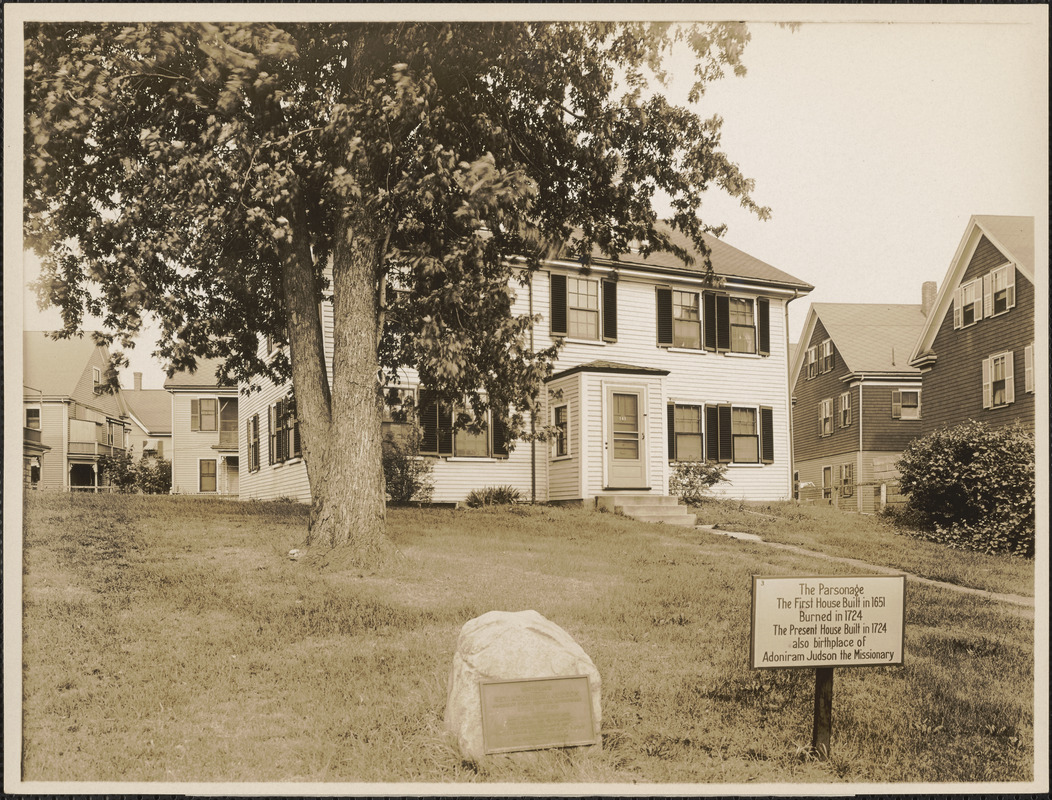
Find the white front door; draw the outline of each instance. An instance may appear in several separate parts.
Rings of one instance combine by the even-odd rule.
[[[637,389],[617,387],[606,387],[606,407],[607,417],[606,430],[607,484],[608,488],[629,488],[640,489],[647,488],[645,420],[645,391],[641,388]]]

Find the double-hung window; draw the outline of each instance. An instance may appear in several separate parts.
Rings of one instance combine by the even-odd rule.
[[[1007,264],[993,270],[983,278],[984,298],[984,316],[989,317],[1003,313],[1015,306],[1015,270],[1013,264]]]
[[[840,486],[842,497],[851,497],[854,493],[854,464],[848,463],[841,466],[841,481]]]
[[[190,431],[217,431],[218,407],[218,398],[197,398],[190,401]]]
[[[850,392],[843,392],[839,398],[839,424],[841,428],[846,428],[850,426],[852,421],[851,404],[851,396]]]
[[[301,456],[301,446],[299,428],[294,399],[291,395],[279,400],[269,408],[269,464],[281,463]]]
[[[754,307],[753,299],[730,297],[729,302],[729,312],[731,340],[730,352],[745,353],[757,353]]]
[[[819,434],[822,438],[833,434],[833,401],[831,397],[820,401],[819,424]]]
[[[701,315],[699,294],[695,292],[672,291],[673,317],[673,346],[694,349],[701,349]]]
[[[553,425],[555,429],[555,435],[552,445],[552,458],[558,458],[569,456],[569,440],[568,405],[560,405],[553,408]]]
[[[39,430],[41,429],[40,416],[41,412],[40,408],[25,408],[25,427],[30,429]]]
[[[601,280],[597,278],[549,273],[550,304],[550,331],[552,336],[573,338],[588,341],[617,341],[617,283],[613,280]]]
[[[807,379],[812,379],[816,377],[818,373],[818,346],[812,346],[807,349],[805,358],[806,376]]]
[[[773,409],[769,407],[736,407],[729,405],[705,405],[705,426],[706,434],[705,449],[707,460],[741,464],[758,463],[774,463],[774,438]]]
[[[821,343],[820,350],[820,359],[819,372],[824,373],[830,371],[834,368],[834,349],[831,339],[826,339]]]
[[[569,337],[588,340],[596,340],[600,339],[599,318],[599,293],[598,280],[590,278],[567,277],[567,332]]]
[[[702,407],[694,405],[670,405],[667,410],[668,416],[668,456],[670,461],[704,461],[702,422]]]
[[[919,389],[892,389],[892,417],[896,419],[916,420],[921,418],[921,393]]]
[[[199,462],[199,491],[203,493],[213,493],[217,491],[217,463],[216,459],[201,459]]]
[[[383,439],[403,444],[407,442],[414,426],[413,413],[415,406],[415,391],[411,388],[388,387],[384,391],[384,403],[381,430]]]
[[[982,279],[976,279],[961,285],[954,294],[954,328],[957,329],[970,326],[983,318]]]
[[[983,396],[983,409],[1003,407],[1014,402],[1014,355],[1012,351],[1007,351],[992,356],[982,361]]]
[[[430,402],[423,405],[420,412],[421,436],[420,453],[429,455],[473,458],[478,457],[492,457],[505,458],[508,454],[507,432],[504,426],[490,411],[486,412],[482,430],[475,434],[462,427],[454,431],[454,411],[448,404]],[[467,403],[457,406],[456,414],[461,417],[474,418]]]

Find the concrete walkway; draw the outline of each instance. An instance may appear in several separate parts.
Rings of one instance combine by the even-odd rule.
[[[875,572],[896,575],[904,575],[911,581],[964,594],[982,597],[996,601],[1014,605],[1028,610],[1033,613],[1035,605],[1034,598],[1014,594],[998,593],[962,586],[956,584],[929,579],[896,569],[876,565],[856,559],[834,556],[793,545],[766,541],[759,536],[754,534],[719,529],[712,525],[697,525],[696,529],[710,533],[761,544],[774,548],[794,552],[798,554],[849,565]]]

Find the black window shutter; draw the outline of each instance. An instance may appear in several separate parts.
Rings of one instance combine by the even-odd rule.
[[[676,460],[675,416],[675,405],[669,403],[667,410],[668,459],[672,461]]]
[[[774,459],[774,438],[773,415],[773,409],[769,407],[760,407],[761,454],[761,460],[765,463],[773,463]]]
[[[437,402],[421,407],[420,416],[420,422],[422,430],[420,452],[434,454],[438,453],[438,407]]]
[[[440,406],[437,413],[438,451],[440,455],[453,455],[453,416],[452,409],[446,406]]]
[[[492,414],[493,436],[493,454],[497,457],[508,457],[507,429],[504,423],[494,414]]]
[[[760,355],[770,355],[770,302],[768,298],[757,298],[758,349]]]
[[[276,463],[276,457],[275,446],[276,440],[275,417],[275,406],[268,406],[268,464],[272,464]]]
[[[604,341],[616,341],[617,337],[617,283],[613,281],[603,281],[603,335]]]
[[[665,287],[658,287],[656,291],[657,319],[657,346],[673,346],[672,298],[672,289]]]
[[[706,350],[715,351],[717,346],[716,303],[716,295],[712,292],[707,291],[703,293],[704,331],[704,346]]]
[[[729,299],[729,296],[725,294],[716,294],[716,349],[722,351],[728,351],[730,347]]]
[[[719,426],[719,441],[718,445],[719,453],[719,460],[722,462],[732,462],[732,419],[731,406],[718,406]]]
[[[567,336],[567,284],[565,275],[549,273],[550,279],[550,298],[551,308],[550,321],[551,335],[556,336]]]
[[[717,406],[705,406],[706,444],[706,459],[717,463],[720,459],[719,446],[719,410]]]

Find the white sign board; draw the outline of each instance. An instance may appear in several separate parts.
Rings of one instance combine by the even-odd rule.
[[[767,577],[753,576],[751,668],[767,668],[902,665],[905,603],[905,576],[817,576]]]

